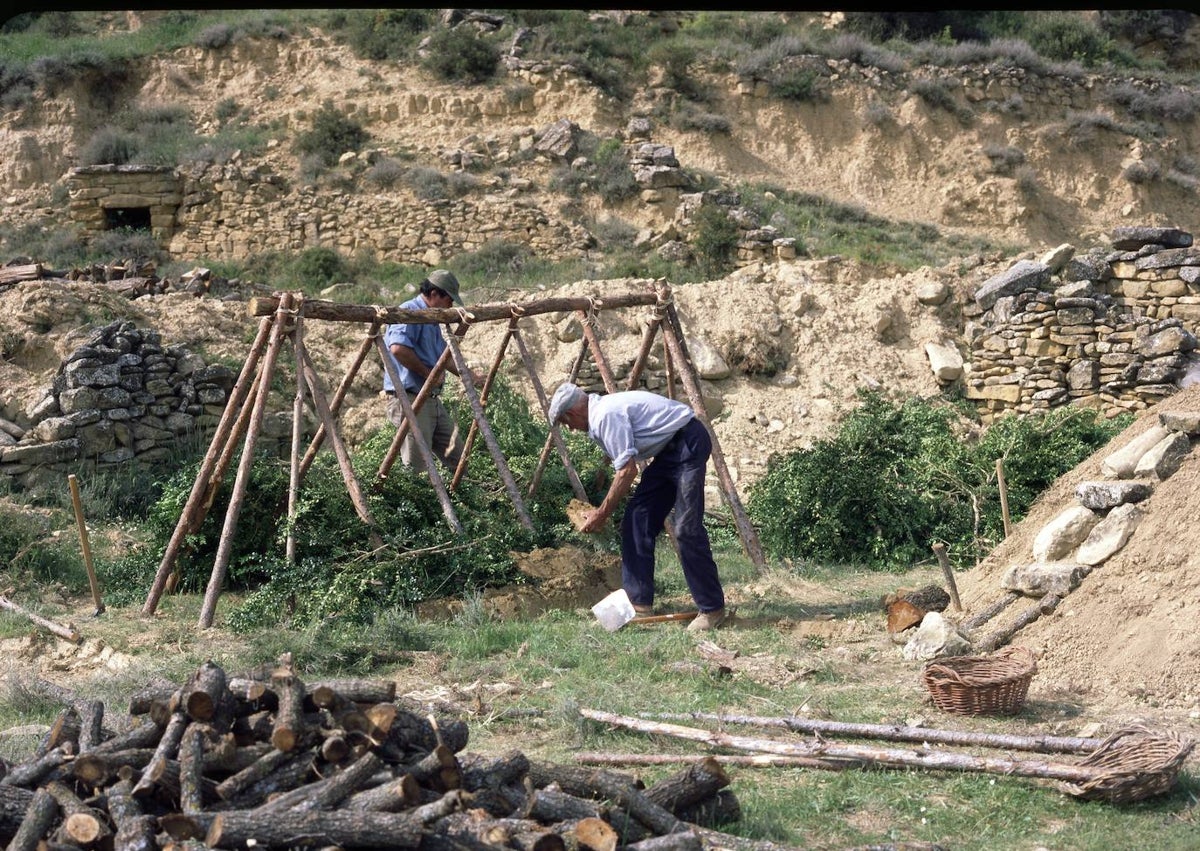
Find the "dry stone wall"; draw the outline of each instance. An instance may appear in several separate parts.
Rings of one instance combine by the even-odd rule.
[[[964,378],[965,396],[976,401],[986,420],[1006,411],[1029,412],[1069,404],[1097,407],[1107,416],[1145,409],[1175,392],[1200,369],[1195,353],[1200,315],[1200,251],[1192,247],[1192,235],[1176,229],[1147,227],[1114,229],[1111,250],[1100,249],[1076,256],[1073,247],[1063,246],[1038,260],[1023,260],[981,284],[966,310],[965,339],[970,349],[970,362]]]
[[[28,413],[28,429],[0,419],[0,477],[8,477],[21,487],[34,487],[48,477],[58,478],[69,473],[112,470],[132,462],[148,466],[171,459],[181,441],[209,433],[220,417],[236,376],[224,365],[210,365],[183,346],[163,346],[159,332],[135,327],[130,321],[117,321],[99,329],[66,359],[43,397]]]

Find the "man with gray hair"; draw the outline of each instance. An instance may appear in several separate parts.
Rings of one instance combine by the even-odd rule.
[[[547,412],[549,421],[577,431],[586,431],[611,461],[616,472],[602,504],[588,514],[581,532],[598,531],[632,489],[621,523],[622,583],[638,615],[653,612],[656,541],[673,507],[676,539],[684,578],[700,613],[687,627],[692,631],[715,629],[726,620],[724,593],[704,522],[704,477],[712,446],[708,430],[688,405],[648,391],[636,390],[603,395],[589,394],[569,381],[556,389]],[[638,475],[637,461],[652,460],[642,473],[637,489],[632,488]]]

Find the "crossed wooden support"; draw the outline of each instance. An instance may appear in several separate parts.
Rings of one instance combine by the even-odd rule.
[[[383,546],[361,485],[352,468],[349,454],[337,428],[337,418],[346,395],[368,354],[375,349],[394,386],[403,386],[380,334],[385,324],[432,323],[447,325],[447,348],[411,403],[406,394],[396,394],[405,416],[375,476],[381,481],[391,471],[406,435],[412,432],[449,527],[456,533],[464,531],[449,496],[461,481],[475,442],[482,436],[523,527],[534,528],[524,499],[536,493],[552,450],[558,453],[577,498],[587,498],[557,424],[552,426],[526,493],[522,495],[486,416],[486,403],[511,342],[515,344],[544,416],[550,402],[521,333],[520,320],[538,315],[574,311],[584,327],[581,346],[567,380],[574,381],[590,351],[608,393],[620,391],[600,344],[598,321],[601,311],[651,306],[655,309],[623,389],[636,389],[658,334],[662,336],[670,396],[674,397],[677,374],[690,405],[712,434],[712,459],[722,494],[732,513],[747,556],[760,568],[765,562],[758,538],[743,508],[705,409],[700,385],[667,284],[660,279],[643,291],[603,297],[563,297],[461,308],[412,310],[311,300],[298,293],[284,292],[248,302],[249,314],[263,319],[217,426],[141,611],[144,617],[154,614],[188,536],[199,530],[240,445],[242,451],[198,626],[212,627],[217,600],[224,583],[276,365],[285,344],[291,343],[296,373],[288,505],[289,530],[295,519],[303,479],[326,440],[336,457],[356,512],[368,529],[373,547]],[[452,359],[458,371],[473,417],[462,457],[447,486],[415,418]],[[357,322],[368,328],[352,364],[330,399],[304,345],[303,330],[306,320]],[[508,325],[481,387],[476,385],[459,343],[473,323],[506,321]],[[316,413],[320,425],[304,451],[302,417],[306,401]],[[289,531],[286,547],[288,562],[295,560],[295,541]]]

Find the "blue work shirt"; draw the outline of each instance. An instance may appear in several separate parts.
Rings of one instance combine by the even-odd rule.
[[[447,346],[438,323],[406,323],[388,325],[384,335],[384,341],[388,356],[396,366],[404,388],[415,395],[424,384],[424,377],[413,372],[399,363],[391,351],[391,345],[398,344],[411,348],[420,361],[431,369],[440,358]],[[423,296],[419,295],[400,305],[400,309],[413,310],[430,309]],[[384,369],[383,388],[387,392],[395,389],[389,373]]]
[[[645,460],[658,454],[676,433],[696,415],[687,404],[647,391],[635,390],[614,393],[609,395],[589,394],[588,431],[589,437],[598,443],[618,471],[632,460]]]

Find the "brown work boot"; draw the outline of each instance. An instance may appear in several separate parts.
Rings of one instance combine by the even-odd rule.
[[[690,631],[697,632],[716,629],[727,619],[726,610],[723,608],[709,612],[702,612],[690,622],[687,628]]]
[[[653,606],[644,604],[633,604],[633,608],[636,616],[647,616],[653,614]]]

